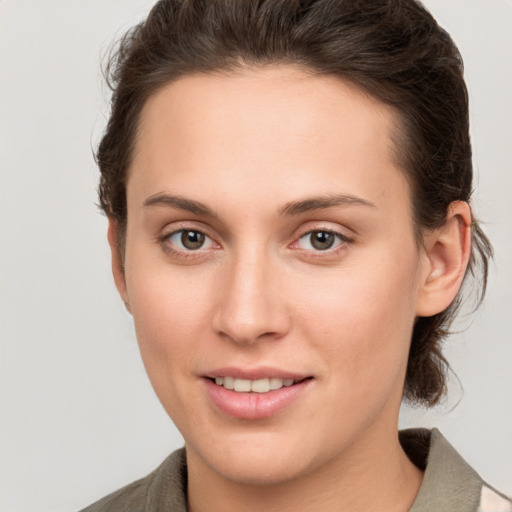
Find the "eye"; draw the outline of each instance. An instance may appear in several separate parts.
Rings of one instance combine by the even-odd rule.
[[[201,249],[207,249],[213,246],[213,240],[201,231],[188,229],[181,229],[165,237],[169,243],[179,250],[186,251],[195,251]]]
[[[327,230],[313,230],[300,237],[297,244],[300,249],[319,251],[325,251],[336,248],[345,241],[349,241],[347,237],[339,233]]]

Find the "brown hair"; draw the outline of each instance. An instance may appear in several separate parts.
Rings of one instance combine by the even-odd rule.
[[[146,100],[159,89],[181,76],[193,73],[234,70],[244,65],[259,66],[274,63],[294,64],[314,73],[335,76],[351,81],[368,93],[394,108],[399,115],[401,128],[395,144],[401,158],[401,166],[411,185],[414,208],[414,218],[419,240],[424,229],[443,226],[449,204],[455,200],[469,201],[472,191],[472,168],[467,91],[464,80],[462,59],[453,41],[419,2],[412,0],[159,0],[145,21],[131,29],[119,42],[107,68],[107,78],[113,92],[110,118],[96,155],[101,174],[99,189],[100,204],[107,215],[117,221],[121,250],[125,234],[127,214],[125,183],[133,151],[139,117]],[[414,327],[404,390],[406,400],[431,406],[439,402],[446,390],[446,373],[448,365],[441,351],[441,344],[461,302],[461,292],[447,310],[431,317],[419,318]],[[483,297],[492,249],[477,221],[473,220],[472,249],[468,272],[481,271],[479,300]]]

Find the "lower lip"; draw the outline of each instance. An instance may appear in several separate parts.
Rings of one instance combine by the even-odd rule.
[[[301,396],[312,381],[308,379],[291,386],[286,386],[279,389],[270,391],[266,393],[246,392],[237,392],[227,389],[222,386],[216,384],[209,379],[205,378],[206,389],[209,397],[219,410],[228,415],[242,419],[255,420],[269,417],[279,413],[288,407]]]

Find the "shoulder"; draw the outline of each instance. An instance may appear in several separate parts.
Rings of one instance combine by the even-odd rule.
[[[481,491],[479,507],[477,512],[512,512],[512,500],[484,482]]]
[[[412,429],[400,433],[400,439],[403,447],[410,459],[419,467],[424,470],[423,481],[416,499],[410,512],[427,512],[432,510],[458,512],[512,512],[512,503],[510,499],[500,493],[484,482],[478,474],[461,456],[436,428],[431,431],[423,429]]]
[[[147,489],[152,478],[152,473],[146,477],[136,481],[108,495],[82,510],[81,512],[119,512],[129,510],[136,512],[143,512],[145,508]]]
[[[186,512],[185,500],[186,478],[185,450],[181,449],[172,453],[160,466],[147,476],[123,487],[80,511],[83,512],[139,512],[151,512],[164,508],[170,512]]]

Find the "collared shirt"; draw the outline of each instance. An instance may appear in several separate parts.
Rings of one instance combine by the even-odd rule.
[[[414,503],[409,512],[512,512],[512,501],[484,482],[448,442],[437,429],[408,429],[400,432],[400,442],[411,461],[424,471],[424,478]],[[187,474],[185,449],[183,448],[171,454],[157,469],[147,476],[113,493],[80,512],[187,512],[186,497]]]

